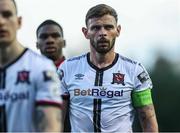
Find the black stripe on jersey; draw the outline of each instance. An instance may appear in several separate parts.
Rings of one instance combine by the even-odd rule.
[[[6,72],[5,71],[1,71],[0,69],[0,89],[5,89],[5,82]]]
[[[98,81],[99,83],[98,77],[99,79],[99,75],[96,71],[96,74],[94,86],[98,86]]]
[[[6,69],[10,66],[18,61],[24,54],[28,49],[26,47],[23,52],[14,60],[8,64],[1,68],[0,69],[0,89],[5,89],[6,87]],[[3,106],[0,106],[0,132],[7,132],[7,124],[6,113],[6,109],[5,105],[1,105]]]
[[[0,132],[7,132],[7,128],[6,115],[5,105],[1,105],[3,106],[0,106]],[[0,89],[4,90],[5,88],[5,82],[6,74],[5,70],[2,70],[1,68],[0,73]]]
[[[99,86],[102,86],[103,82],[103,74],[104,72],[103,71],[99,73],[99,78],[100,78],[99,82]]]
[[[103,80],[103,71],[96,71],[95,83],[93,84],[96,86],[102,86]]]
[[[7,127],[6,118],[5,105],[1,106],[0,107],[0,132],[7,132]]]
[[[108,66],[103,68],[99,68],[93,64],[90,60],[90,53],[87,53],[87,61],[90,66],[95,70],[96,70],[96,74],[95,81],[94,85],[97,86],[103,86],[103,75],[104,71],[109,69],[114,66],[117,62],[119,57],[119,54],[116,53],[115,57],[112,63],[113,64],[111,64]],[[101,122],[100,124],[101,118],[101,106],[102,102],[101,99],[94,99],[93,115],[94,131],[95,132],[101,132]]]
[[[94,113],[93,117],[94,131],[95,132],[101,132],[101,122],[100,124],[101,118],[101,103],[102,105],[101,99],[94,99],[93,110],[93,115]]]

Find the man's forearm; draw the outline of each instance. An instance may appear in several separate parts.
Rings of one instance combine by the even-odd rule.
[[[143,132],[158,132],[158,126],[155,112],[154,107],[153,105],[148,105],[141,108],[136,109],[138,110],[138,113],[142,129],[143,129]]]

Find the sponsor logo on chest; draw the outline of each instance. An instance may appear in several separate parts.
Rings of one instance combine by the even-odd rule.
[[[5,90],[1,90],[0,93],[0,105],[3,105],[6,101],[15,102],[19,100],[25,100],[29,99],[29,91],[16,92],[12,92]]]
[[[103,97],[111,98],[114,97],[121,97],[123,96],[123,92],[122,88],[121,90],[109,90],[106,88],[103,87],[99,88],[95,88],[89,89],[91,88],[87,89],[74,89],[74,96],[88,96]]]

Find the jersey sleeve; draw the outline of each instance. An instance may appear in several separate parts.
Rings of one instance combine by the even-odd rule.
[[[152,89],[153,85],[152,86],[152,82],[148,73],[144,67],[139,63],[140,64],[137,64],[135,72],[134,83],[134,90],[135,92],[142,91],[148,89]]]
[[[57,74],[56,69],[53,63],[49,62],[45,63],[42,63],[41,67],[38,69],[40,69],[36,74],[37,79],[36,80],[36,102],[38,105],[41,104],[46,104],[53,105],[61,107],[62,102],[61,95],[62,93],[59,79]]]
[[[68,99],[70,95],[68,89],[66,81],[66,77],[68,76],[67,73],[65,65],[66,61],[62,64],[61,64],[57,71],[59,77],[62,90],[62,95],[63,99]]]

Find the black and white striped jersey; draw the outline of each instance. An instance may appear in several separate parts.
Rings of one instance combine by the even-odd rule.
[[[49,60],[44,57],[39,55],[28,49],[26,49],[17,59],[7,66],[0,68],[0,132],[29,132],[34,131],[34,125],[33,120],[34,116],[35,106],[43,104],[49,104],[53,105],[58,106],[63,102],[59,95],[60,91],[59,87],[60,85],[55,66],[54,66],[53,62]]]
[[[90,62],[90,53],[88,53],[83,55],[66,60],[59,68],[58,71],[59,77],[60,77],[63,90],[63,95],[69,97],[70,103],[70,116],[71,126],[72,132],[132,132],[132,125],[134,117],[134,108],[133,108],[131,95],[132,91],[141,91],[147,89],[152,88],[152,83],[149,76],[147,72],[141,64],[124,57],[116,53],[116,56],[112,64],[104,68],[100,69],[98,68]]]

